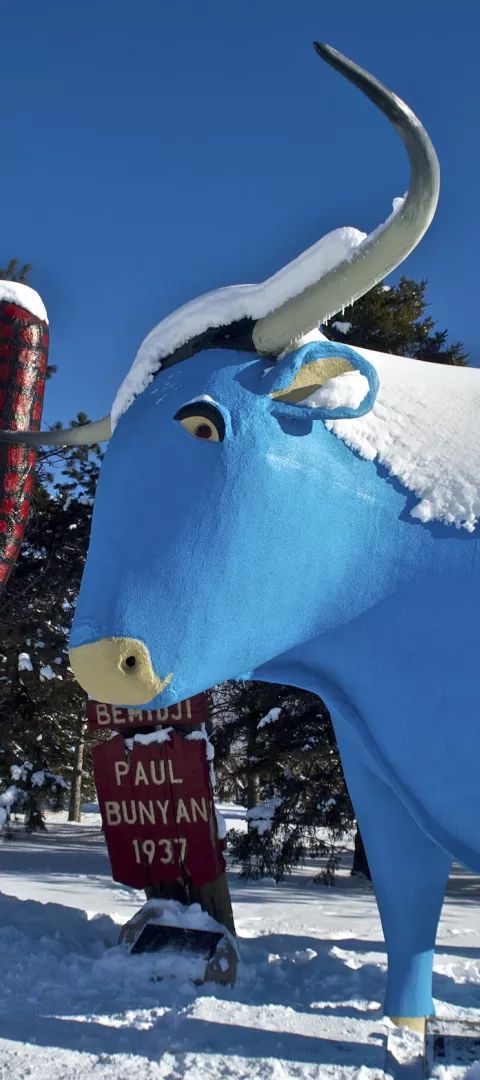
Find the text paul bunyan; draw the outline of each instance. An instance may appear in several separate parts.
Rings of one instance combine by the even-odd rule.
[[[208,809],[206,797],[196,798],[190,796],[173,800],[169,797],[154,799],[122,799],[105,801],[104,809],[107,826],[144,824],[176,826],[183,823],[194,824],[200,821],[208,822]],[[142,761],[137,761],[132,779],[134,787],[155,785],[162,788],[165,784],[178,785],[183,784],[183,778],[175,776],[172,761],[156,760],[148,761],[148,772]],[[122,786],[123,779],[129,774],[129,764],[121,760],[114,763],[115,782],[118,787]]]

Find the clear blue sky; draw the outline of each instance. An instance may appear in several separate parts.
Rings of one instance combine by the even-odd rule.
[[[0,18],[2,46],[2,217],[0,264],[12,256],[34,263],[31,283],[41,292],[49,312],[52,331],[51,358],[60,368],[49,386],[45,420],[68,419],[81,407],[93,417],[106,412],[142,338],[158,320],[185,300],[218,285],[263,279],[328,230],[346,224],[369,230],[389,214],[392,197],[406,190],[408,171],[403,149],[376,109],[315,56],[310,42],[324,39],[366,66],[407,100],[424,121],[438,150],[443,176],[441,201],[433,227],[403,269],[412,277],[428,277],[432,315],[456,337],[464,340],[477,364],[480,356],[478,249],[479,103],[479,62],[480,4],[475,0],[403,0],[398,5],[378,0],[134,0],[2,0]]]

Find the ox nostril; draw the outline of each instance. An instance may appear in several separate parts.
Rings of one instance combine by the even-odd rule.
[[[134,668],[136,664],[136,660],[135,656],[131,655],[125,659],[125,666],[131,669],[133,669]]]

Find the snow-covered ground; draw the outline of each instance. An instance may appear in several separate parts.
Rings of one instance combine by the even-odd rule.
[[[393,1032],[393,1058],[386,1064],[385,1048],[388,1026],[380,1016],[387,963],[372,889],[341,872],[334,889],[311,883],[308,867],[277,888],[272,882],[244,883],[234,872],[230,881],[242,959],[235,987],[195,986],[174,978],[154,979],[156,956],[126,956],[116,946],[119,926],[143,904],[143,894],[112,882],[98,815],[89,812],[80,825],[69,825],[64,814],[50,816],[48,834],[29,838],[20,833],[14,841],[0,843],[0,1080],[88,1080],[245,1080],[378,1080],[394,1072],[403,1080],[417,1080],[422,1074],[417,1037]],[[452,877],[440,927],[434,990],[440,1015],[480,1021],[480,880],[459,871]],[[480,1077],[480,1071],[439,1067],[434,1075],[440,1080]],[[231,807],[225,809],[229,825],[237,824],[241,812]]]

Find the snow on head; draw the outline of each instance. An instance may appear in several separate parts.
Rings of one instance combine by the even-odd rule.
[[[272,276],[261,283],[232,286],[215,290],[196,298],[176,310],[158,324],[143,341],[131,369],[119,388],[111,410],[112,432],[123,414],[137,397],[149,384],[161,367],[161,362],[179,347],[209,329],[228,325],[243,318],[261,319],[318,281],[338,265],[352,258],[364,242],[370,243],[390,226],[392,218],[402,209],[405,197],[393,199],[392,211],[387,220],[369,235],[351,227],[344,227],[331,231]]]
[[[424,523],[435,520],[473,532],[480,516],[480,440],[478,436],[478,418],[480,414],[480,371],[473,369],[461,368],[394,356],[357,348],[358,352],[376,368],[380,382],[380,388],[372,410],[359,419],[327,421],[327,426],[348,445],[365,458],[383,465],[409,491],[420,499],[410,514]],[[331,383],[340,383],[339,377]]]
[[[231,286],[213,291],[196,298],[176,310],[157,325],[147,336],[140,347],[132,367],[120,387],[113,404],[111,414],[113,430],[121,417],[135,399],[148,385],[161,367],[161,361],[192,338],[211,328],[224,326],[246,317],[257,319],[264,317],[291,297],[297,295],[351,255],[366,238],[366,234],[352,227],[343,227],[329,233],[274,275],[261,283]]]
[[[410,513],[422,522],[436,520],[473,532],[480,515],[480,447],[476,432],[480,407],[480,372],[382,354],[359,348],[359,352],[376,368],[380,379],[380,390],[372,410],[361,418],[325,422],[334,433],[365,458],[381,464],[420,500]],[[210,328],[224,326],[246,317],[258,320],[305,289],[343,261],[352,257],[367,236],[352,227],[332,231],[273,276],[260,284],[230,286],[198,297],[175,311],[156,326],[142,343],[132,367],[119,389],[112,407],[112,430],[137,396],[142,393],[162,366],[162,361],[179,347]],[[358,409],[368,389],[367,380],[358,372],[351,372],[330,380],[304,403],[330,408],[341,405]],[[314,330],[295,344],[299,345],[324,335]],[[403,198],[393,202],[393,215],[402,208]],[[342,334],[350,329],[350,323],[336,322]],[[375,232],[380,233],[389,223],[391,217]]]
[[[419,501],[411,511],[411,516],[425,523],[435,520],[472,532],[480,518],[480,442],[477,433],[480,410],[480,372],[475,369],[461,368],[375,352],[353,346],[377,370],[380,386],[376,401],[370,412],[357,419],[326,421],[327,427],[364,458],[382,464],[407,490],[415,494]],[[358,408],[368,391],[368,380],[358,371],[344,373],[330,380],[304,400],[301,404],[334,409],[339,406]],[[298,341],[296,346],[315,340],[326,340],[321,332],[315,329]]]
[[[6,301],[22,307],[39,319],[48,323],[47,312],[39,294],[32,288],[24,284],[16,282],[2,280],[0,283],[0,301]]]
[[[343,406],[354,409],[358,408],[370,390],[368,379],[358,371],[343,373],[326,381],[321,387],[306,398],[301,400],[303,405],[333,409]]]

